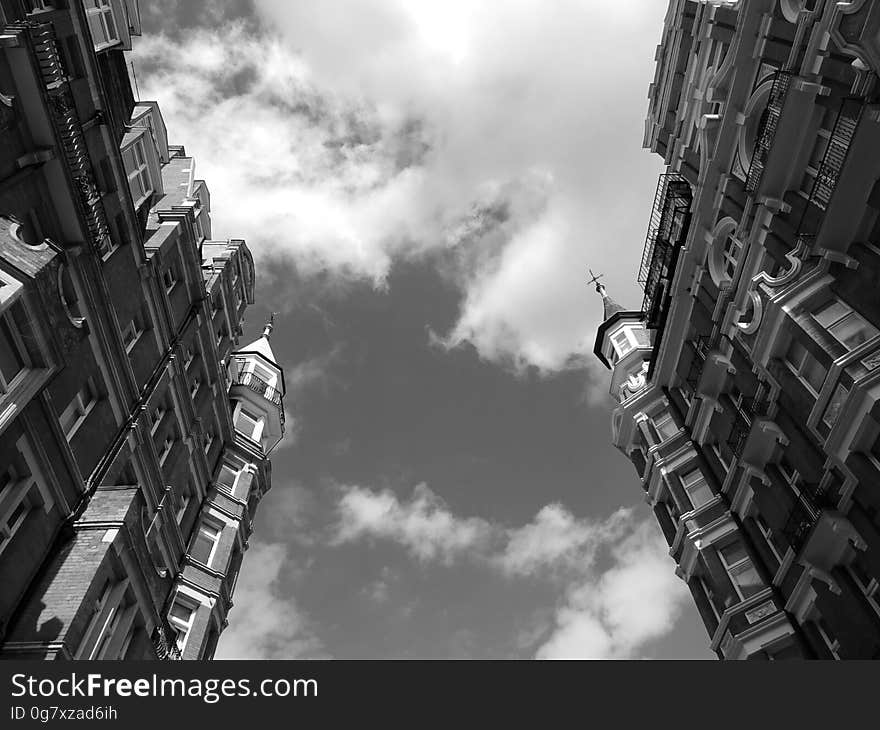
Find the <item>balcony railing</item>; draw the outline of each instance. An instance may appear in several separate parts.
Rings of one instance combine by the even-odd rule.
[[[169,625],[163,626],[161,625],[154,628],[151,638],[158,660],[181,660],[181,654],[176,644],[175,638],[177,634],[175,630]]]
[[[670,289],[679,252],[687,238],[690,223],[691,189],[686,179],[678,173],[661,174],[658,183],[638,279],[644,290],[643,310],[647,316],[647,327],[662,330],[671,300]]]
[[[754,194],[758,189],[762,179],[768,155],[773,145],[782,111],[787,96],[791,81],[791,72],[779,71],[775,76],[767,103],[759,122],[756,140],[747,174],[745,187],[747,193]]]
[[[809,201],[823,211],[827,208],[837,184],[842,169],[846,160],[853,138],[864,108],[863,100],[848,98],[843,101],[830,137],[810,195]]]
[[[284,411],[282,403],[282,395],[281,391],[272,386],[267,382],[252,372],[237,372],[232,379],[232,384],[246,387],[272,403],[280,409],[282,427],[284,424]]]
[[[741,458],[754,421],[766,413],[766,403],[763,399],[755,398],[745,398],[736,409],[730,433],[727,440],[727,444],[736,459]]]
[[[690,392],[696,395],[697,390],[708,354],[713,349],[715,338],[709,335],[702,335],[693,340],[693,348],[694,352],[685,382]]]
[[[109,228],[105,211],[97,188],[88,150],[55,38],[53,26],[48,23],[20,23],[13,26],[29,32],[44,89],[48,99],[49,113],[74,191],[74,202],[81,219],[85,222],[91,243],[98,252],[104,252],[108,246]]]

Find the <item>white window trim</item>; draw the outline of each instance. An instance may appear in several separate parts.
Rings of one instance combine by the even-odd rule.
[[[4,311],[0,318],[6,325],[13,341],[12,345],[16,348],[19,359],[23,362],[22,368],[7,382],[1,372],[0,374],[0,395],[9,391],[19,384],[25,378],[32,372],[32,366],[19,329],[11,315],[11,311]],[[11,310],[12,302],[9,306]]]
[[[133,318],[122,332],[123,343],[125,344],[126,353],[129,355],[137,344],[143,332]],[[129,335],[131,336],[131,341],[126,343],[126,340]]]
[[[77,393],[59,417],[59,421],[65,421],[74,413],[78,412],[79,414],[76,419],[65,434],[68,441],[73,438],[94,408],[98,401],[93,379],[89,378],[84,385]],[[90,400],[85,403],[83,394],[85,390],[88,392]]]
[[[151,422],[152,421],[150,429],[151,435],[155,435],[156,431],[162,423],[167,412],[163,404],[158,403],[150,413]]]
[[[244,470],[244,464],[237,470],[233,464],[223,460],[217,473],[217,477],[215,484],[224,491],[228,490],[229,494],[234,496],[237,488],[240,477]],[[228,468],[235,476],[232,484],[228,486],[219,481],[219,478],[224,468]]]
[[[258,415],[253,433],[249,434],[239,430],[237,423],[243,409],[243,402],[238,402],[234,410],[233,417],[233,423],[235,432],[256,443],[261,443],[262,435],[265,425],[265,419],[263,414]],[[244,416],[248,418],[252,418],[252,414],[249,410]]]
[[[683,474],[679,477],[682,487],[691,505],[693,512],[713,502],[716,496],[712,490],[705,476],[699,468],[696,468]],[[697,505],[694,494],[699,486],[703,486],[710,495],[709,499]],[[688,481],[688,477],[695,476],[694,480]]]
[[[162,272],[162,279],[163,285],[167,294],[171,293],[179,281],[171,265]]]
[[[193,559],[211,569],[212,564],[217,552],[221,536],[223,531],[222,526],[217,526],[209,522],[203,522],[199,526],[193,539],[193,546],[196,542],[204,534],[212,543],[207,559],[204,561],[199,561],[190,554]]]
[[[90,659],[101,658],[107,655],[108,651],[113,644],[113,634],[117,633],[123,622],[124,607],[123,602],[129,582],[128,577],[114,583],[108,582],[102,594],[95,603],[94,611],[86,631],[75,655],[75,659]],[[104,638],[108,636],[108,630],[110,638],[108,642],[102,645]]]
[[[744,543],[741,538],[736,538],[742,545],[745,556],[734,563],[728,564],[723,552],[724,548],[733,543],[727,543],[717,546],[717,555],[729,578],[733,587],[741,602],[747,599],[743,592],[735,577],[737,575],[750,568],[760,578],[755,565],[748,553]]]
[[[96,15],[100,16],[98,21],[103,29],[106,40],[100,40],[93,37],[94,48],[97,51],[114,46],[120,43],[118,22],[112,5],[111,0],[94,0],[99,5],[98,7],[87,5],[85,9],[89,23],[90,29],[92,24],[91,17]],[[114,38],[109,31],[110,27],[106,20],[107,14],[112,18],[113,26],[115,33]]]
[[[165,463],[173,448],[175,441],[173,435],[169,434],[163,442],[162,452],[159,456],[159,462],[160,466],[164,466]]]
[[[169,622],[178,632],[176,643],[178,651],[183,652],[188,642],[197,612],[199,604],[190,598],[178,591],[172,603],[167,616]],[[189,620],[185,622],[172,615],[172,609],[176,603],[186,608],[190,611],[190,615]]]

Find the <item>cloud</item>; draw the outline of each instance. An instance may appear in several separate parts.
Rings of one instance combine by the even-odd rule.
[[[311,620],[299,610],[292,597],[280,594],[282,572],[289,564],[288,548],[280,543],[256,543],[251,545],[245,556],[235,593],[235,604],[230,614],[230,625],[221,635],[216,654],[217,659],[296,659],[327,658],[327,652],[314,632]]]
[[[532,575],[544,570],[551,572],[576,570],[583,571],[591,566],[599,547],[619,537],[631,527],[630,510],[621,508],[603,522],[595,523],[578,519],[560,504],[552,504],[544,507],[539,511],[531,523],[519,528],[507,531],[507,543],[503,552],[495,558],[503,571],[512,575]]]
[[[412,499],[403,504],[390,489],[378,492],[355,486],[343,487],[338,506],[339,519],[334,540],[337,544],[350,543],[363,538],[384,539],[399,543],[421,561],[438,560],[449,565],[464,553],[484,551],[494,536],[491,524],[480,518],[458,518],[449,511],[442,500],[423,483],[414,487]]]
[[[381,287],[395,260],[428,255],[453,274],[462,294],[459,321],[439,339],[448,346],[470,341],[483,357],[516,369],[534,366],[544,372],[583,366],[601,313],[598,301],[585,282],[586,266],[605,270],[611,291],[634,299],[634,277],[659,162],[640,149],[647,86],[653,75],[653,51],[665,8],[654,0],[609,3],[592,0],[558,0],[551,9],[536,0],[499,0],[495,2],[368,0],[354,4],[337,0],[309,4],[256,0],[257,21],[230,20],[213,31],[193,29],[185,34],[147,35],[136,42],[135,55],[143,98],[158,97],[173,141],[184,142],[212,191],[214,230],[221,236],[244,236],[264,264],[279,257],[294,262],[300,276],[366,279]]]
[[[555,627],[551,635],[537,650],[536,657],[546,659],[609,658],[632,657],[642,645],[660,637],[672,629],[683,604],[689,595],[685,584],[675,576],[667,548],[655,525],[643,522],[624,540],[615,546],[612,552],[614,563],[608,570],[571,586],[555,617]]]
[[[425,484],[417,485],[410,500],[401,501],[391,490],[375,491],[357,487],[343,487],[338,505],[340,519],[332,542],[339,545],[366,540],[383,540],[398,544],[422,563],[438,562],[447,566],[464,559],[484,565],[511,579],[534,578],[549,579],[561,592],[559,605],[553,614],[545,613],[517,638],[518,645],[534,649],[537,658],[615,658],[632,656],[647,643],[670,631],[688,594],[685,585],[675,576],[673,563],[655,524],[635,521],[631,510],[621,509],[602,521],[577,519],[560,504],[546,505],[524,526],[512,528],[478,518],[457,517]],[[381,597],[387,585],[373,584]]]

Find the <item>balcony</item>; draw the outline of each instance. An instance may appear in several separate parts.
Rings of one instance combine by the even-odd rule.
[[[254,392],[278,407],[283,428],[285,420],[281,391],[274,387],[264,380],[252,372],[246,371],[244,372],[237,372],[232,375],[232,385],[236,385],[245,387]]]
[[[46,101],[49,117],[65,164],[66,174],[73,190],[74,205],[81,220],[85,223],[89,238],[96,251],[103,252],[108,246],[109,228],[102,201],[96,185],[89,154],[54,34],[53,26],[48,23],[14,23],[9,28],[29,36],[42,83],[42,92]]]
[[[687,239],[690,224],[692,195],[690,185],[680,173],[665,173],[660,176],[656,192],[638,279],[644,291],[642,310],[646,315],[646,326],[657,331],[654,341],[654,353],[658,353],[663,330],[672,300],[671,287],[679,254]],[[652,357],[651,370],[655,361]]]
[[[811,189],[807,204],[798,224],[797,231],[798,241],[808,244],[815,244],[826,218],[826,214],[838,185],[865,107],[864,100],[857,98],[846,98],[842,102],[824,154]]]
[[[181,654],[176,644],[177,632],[166,619],[162,625],[155,626],[151,636],[151,640],[159,660],[181,660]]]
[[[753,151],[746,179],[745,189],[747,193],[753,194],[759,189],[769,153],[773,146],[785,102],[791,83],[791,73],[780,71],[775,76],[768,101],[759,122],[756,141]]]
[[[736,459],[740,459],[743,455],[753,424],[756,420],[766,413],[766,402],[757,398],[745,398],[735,410],[734,418],[727,441],[728,445]]]

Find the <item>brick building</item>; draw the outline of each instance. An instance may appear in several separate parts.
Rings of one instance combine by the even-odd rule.
[[[254,301],[255,265],[244,241],[212,238],[209,192],[183,147],[170,146],[157,103],[134,101],[125,53],[141,30],[136,0],[0,0],[0,586],[0,655],[4,658],[211,658],[226,623],[236,579],[259,501],[272,485],[268,454],[284,434],[283,375],[270,348],[271,322],[256,342],[240,347],[244,309]]]
[[[645,144],[669,166],[659,181],[639,278],[645,301],[629,310],[615,304],[599,284],[607,315],[596,342],[596,354],[612,370],[613,442],[632,459],[677,565],[677,574],[686,581],[720,658],[880,658],[880,173],[880,3],[875,0],[670,0],[650,93]]]

